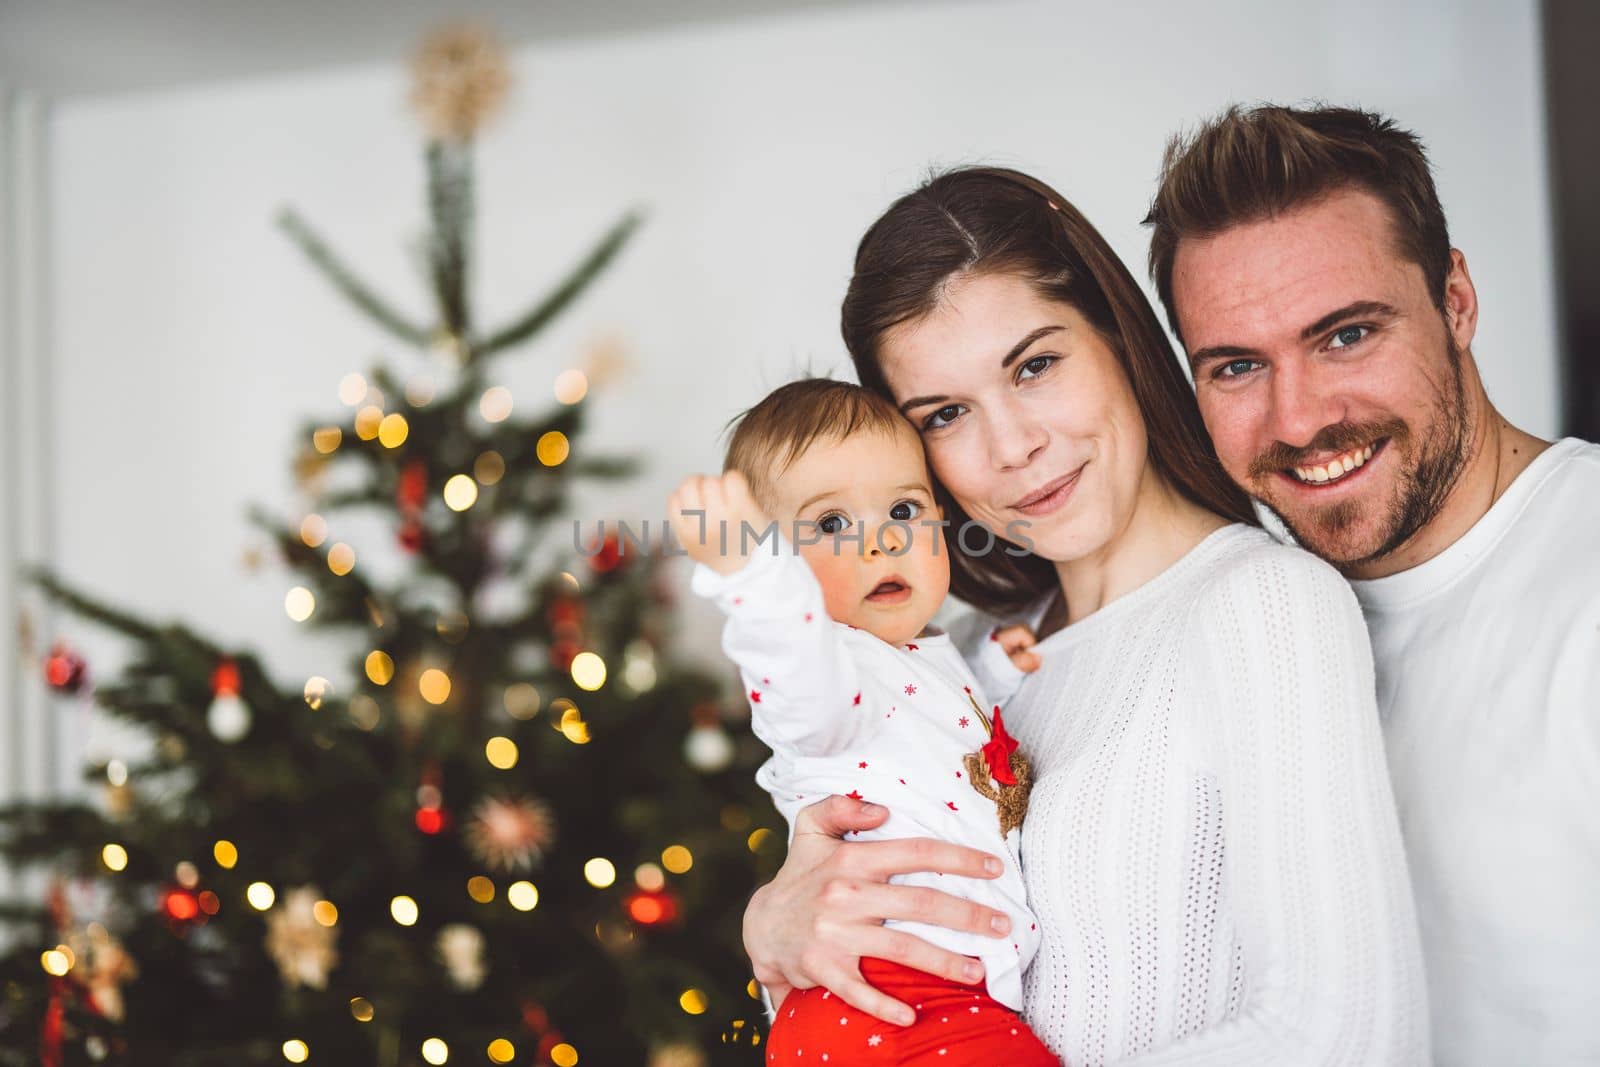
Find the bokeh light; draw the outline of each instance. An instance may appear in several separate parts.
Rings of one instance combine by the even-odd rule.
[[[342,429],[337,426],[328,426],[319,428],[313,431],[313,446],[318,453],[326,455],[335,452],[342,442]]]
[[[315,609],[315,598],[310,590],[302,586],[295,586],[286,595],[284,604],[287,615],[295,622],[303,622],[310,618]]]
[[[276,897],[273,887],[263,881],[252,882],[247,888],[246,893],[247,902],[258,911],[267,911],[274,905]]]
[[[565,435],[559,431],[549,431],[540,437],[536,445],[536,456],[543,465],[550,467],[558,466],[567,459],[570,452],[570,445]]]
[[[432,1065],[442,1065],[448,1061],[449,1053],[447,1044],[441,1039],[433,1037],[422,1042],[421,1053],[425,1061]]]
[[[344,376],[338,388],[338,396],[341,402],[349,406],[354,406],[360,403],[366,395],[367,389],[367,383],[362,375],[353,372]]]
[[[537,906],[539,899],[539,893],[536,887],[530,882],[524,880],[513,883],[507,889],[507,900],[515,909],[524,912],[533,910]]]
[[[375,1011],[371,1002],[365,998],[357,996],[351,999],[349,1005],[351,1014],[354,1019],[362,1023],[370,1022],[374,1017]]]
[[[469,879],[467,885],[468,894],[476,903],[485,904],[492,902],[495,896],[495,887],[493,882],[489,877],[478,875]]]
[[[504,693],[504,704],[506,712],[514,719],[526,721],[536,716],[540,705],[540,696],[537,689],[529,683],[516,683],[507,687]]]
[[[497,1038],[488,1045],[486,1052],[489,1059],[495,1064],[507,1064],[512,1062],[516,1055],[515,1047],[512,1042],[504,1038]]]
[[[555,379],[553,387],[554,394],[558,402],[565,404],[575,404],[582,400],[590,387],[587,378],[581,370],[573,368],[562,371]]]
[[[693,862],[693,857],[689,849],[681,845],[673,845],[663,850],[661,857],[662,865],[670,872],[677,875],[684,874],[692,868]]]
[[[306,1042],[296,1039],[291,1039],[284,1042],[282,1046],[282,1054],[288,1062],[297,1064],[306,1062],[309,1056],[309,1049]]]
[[[602,687],[606,678],[606,666],[601,657],[594,652],[584,651],[574,657],[570,667],[570,673],[575,684],[587,691],[595,691]]]
[[[336,925],[339,913],[337,907],[330,901],[323,899],[316,902],[313,906],[313,915],[315,919],[321,926],[330,928]]]
[[[575,1047],[567,1043],[559,1043],[552,1047],[549,1053],[550,1060],[554,1067],[576,1067],[579,1061],[579,1057]]]
[[[608,888],[615,882],[616,874],[615,868],[610,860],[600,857],[595,857],[587,861],[584,868],[584,875],[589,884],[597,888]]]
[[[679,1002],[683,1011],[691,1015],[701,1015],[707,1010],[707,998],[704,992],[695,988],[686,989],[680,996]]]
[[[381,686],[386,685],[392,680],[395,669],[393,659],[385,652],[381,650],[372,650],[365,659],[365,671],[369,679],[375,684]]]
[[[496,451],[490,450],[482,453],[475,459],[473,467],[473,477],[481,484],[487,486],[496,484],[503,478],[506,468],[503,457]]]
[[[513,403],[512,393],[505,386],[492,386],[483,393],[479,402],[479,412],[486,422],[495,423],[503,421],[511,414]]]
[[[238,861],[238,849],[230,840],[222,839],[215,842],[213,849],[213,856],[218,866],[224,869],[232,869]]]
[[[469,475],[457,474],[447,480],[443,488],[443,497],[448,507],[457,512],[461,512],[471,508],[478,498],[478,488],[476,483]]]
[[[442,669],[430,668],[422,672],[419,678],[419,691],[424,700],[433,705],[442,705],[448,700],[451,690],[451,682],[449,677]]]
[[[312,710],[319,710],[331,690],[331,684],[327,679],[320,676],[313,676],[307,680],[304,687],[303,696],[306,703]]]
[[[420,914],[418,906],[412,897],[404,895],[397,895],[391,901],[390,908],[392,919],[401,926],[412,926],[417,922]]]
[[[128,853],[122,845],[115,843],[108,843],[102,848],[101,855],[102,861],[107,868],[114,872],[120,872],[126,869],[128,862]]]
[[[346,543],[340,542],[333,545],[328,552],[327,564],[331,572],[338,576],[348,575],[355,565],[356,557],[354,549]]]
[[[318,547],[326,540],[328,533],[328,526],[326,521],[320,514],[312,513],[304,517],[300,526],[300,535],[303,543],[310,547]]]
[[[382,409],[376,405],[369,404],[361,408],[356,414],[354,421],[354,429],[360,439],[364,440],[371,440],[376,438],[379,434],[384,415]]]
[[[485,748],[486,759],[495,769],[506,770],[514,768],[518,762],[519,754],[517,745],[509,738],[501,736],[491,737],[486,743]]]
[[[384,447],[392,449],[397,448],[405,442],[409,434],[409,424],[403,415],[399,413],[390,413],[382,418],[378,431],[378,440]]]

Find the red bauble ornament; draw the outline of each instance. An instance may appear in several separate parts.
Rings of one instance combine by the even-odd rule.
[[[413,512],[421,509],[425,501],[427,489],[427,474],[425,464],[420,460],[413,459],[403,468],[398,483],[396,497],[398,505],[402,511]]]
[[[550,657],[552,665],[557,671],[564,673],[570,670],[572,662],[582,649],[578,642],[565,639],[554,641],[550,649]]]
[[[436,835],[443,830],[447,821],[445,813],[440,808],[421,807],[416,812],[415,821],[417,827],[423,834]]]
[[[398,532],[398,540],[401,546],[408,552],[415,554],[422,550],[426,542],[426,533],[420,522],[415,519],[407,519],[401,526]]]
[[[46,681],[55,690],[68,693],[78,693],[85,683],[87,672],[86,661],[63,643],[57,642],[53,647],[44,664]]]
[[[214,670],[211,679],[211,687],[214,696],[236,696],[240,694],[241,684],[238,668],[232,660],[223,659]]]
[[[608,573],[615,570],[626,561],[618,534],[613,531],[605,534],[597,551],[588,557],[589,566],[597,573]]]
[[[546,610],[546,618],[553,629],[567,625],[580,626],[584,619],[584,607],[582,601],[569,597],[558,597],[550,602]]]
[[[205,921],[200,899],[194,891],[181,887],[170,887],[162,894],[161,905],[163,914],[174,927],[182,929]]]
[[[624,909],[630,919],[643,926],[655,926],[673,923],[680,915],[680,904],[676,895],[667,890],[653,891],[639,890],[626,897],[623,902]]]

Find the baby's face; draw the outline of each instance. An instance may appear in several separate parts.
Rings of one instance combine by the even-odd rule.
[[[841,441],[818,440],[777,479],[774,513],[786,538],[795,538],[801,554],[819,580],[830,617],[869,632],[890,644],[903,644],[918,635],[949,593],[949,567],[942,527],[921,524],[943,518],[934,500],[921,441],[908,425],[892,433],[864,432]]]

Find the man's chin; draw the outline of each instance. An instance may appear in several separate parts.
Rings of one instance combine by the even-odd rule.
[[[1387,509],[1365,508],[1355,501],[1346,501],[1313,511],[1291,514],[1269,501],[1267,505],[1299,545],[1337,567],[1347,567],[1366,562],[1382,550],[1390,535],[1381,520]]]

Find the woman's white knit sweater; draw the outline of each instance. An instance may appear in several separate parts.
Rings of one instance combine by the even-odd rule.
[[[1022,860],[1030,904],[1039,916],[1043,943],[1025,978],[1025,1012],[1035,1031],[1073,1067],[1107,1064],[1342,1065],[1424,1064],[1428,1059],[1425,989],[1414,907],[1382,748],[1369,643],[1360,610],[1346,582],[1330,566],[1253,528],[1237,525],[1218,530],[1157,578],[1038,644],[1042,663],[1007,708],[1007,721],[1034,765],[1035,781],[1023,833]],[[959,641],[975,647],[996,619],[974,614],[950,627]],[[1045,603],[1027,614],[1036,623]]]

